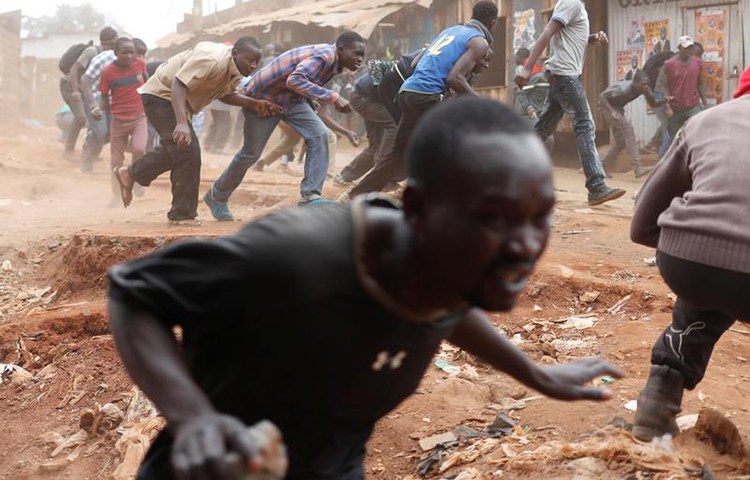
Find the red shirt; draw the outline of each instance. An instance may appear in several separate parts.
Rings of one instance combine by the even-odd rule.
[[[700,77],[702,66],[702,61],[696,57],[691,56],[689,63],[683,63],[677,55],[665,62],[664,68],[668,86],[669,94],[673,99],[671,103],[672,108],[676,110],[687,110],[700,105],[700,97],[698,87],[698,82]]]
[[[126,68],[120,67],[114,62],[109,65],[101,72],[100,91],[103,95],[108,95],[111,91],[110,108],[113,119],[130,120],[145,115],[140,95],[136,90],[144,84],[147,77],[145,62],[140,58],[134,58],[130,66]]]

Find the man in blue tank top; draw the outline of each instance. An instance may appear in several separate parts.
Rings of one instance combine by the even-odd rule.
[[[484,59],[492,42],[491,31],[496,24],[498,12],[497,6],[489,0],[480,0],[473,7],[471,20],[465,24],[451,27],[443,31],[436,37],[422,54],[414,72],[404,83],[399,94],[399,104],[401,116],[392,151],[348,193],[339,200],[346,201],[364,193],[381,191],[389,182],[402,180],[406,173],[405,164],[403,156],[412,132],[420,119],[428,110],[439,103],[449,88],[459,95],[476,95],[468,81],[476,64]]]

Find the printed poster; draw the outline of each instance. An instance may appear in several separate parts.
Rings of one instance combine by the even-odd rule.
[[[626,47],[629,49],[638,49],[643,50],[645,47],[645,43],[646,37],[642,23],[638,20],[632,20],[626,43]]]
[[[704,46],[702,78],[706,92],[707,101],[711,106],[722,102],[724,85],[724,60],[726,40],[726,25],[727,13],[724,8],[719,7],[715,8],[704,8],[696,10],[695,16],[696,36],[695,40]]]
[[[523,47],[531,49],[536,39],[536,25],[535,27],[536,11],[533,9],[526,9],[528,10],[514,12],[513,17],[514,22],[513,39],[513,52]]]
[[[635,70],[640,69],[643,65],[643,49],[629,49],[616,52],[616,80],[619,81],[632,79],[633,73]]]
[[[644,23],[645,37],[645,47],[647,59],[656,54],[667,51],[671,51],[672,49],[670,41],[671,34],[670,29],[670,23],[668,19],[663,19]]]

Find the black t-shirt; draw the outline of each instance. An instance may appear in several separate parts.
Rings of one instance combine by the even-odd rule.
[[[366,274],[358,260],[363,233],[365,208],[396,208],[382,200],[356,200],[351,206],[331,205],[284,210],[251,223],[235,235],[208,241],[179,242],[152,254],[110,269],[111,297],[146,307],[167,324],[183,327],[183,353],[191,373],[219,411],[237,416],[249,425],[267,417],[281,428],[290,453],[291,473],[302,478],[330,478],[320,473],[327,470],[335,479],[338,474],[329,463],[338,461],[342,450],[353,448],[351,438],[361,438],[360,451],[374,423],[412,393],[417,387],[442,339],[448,336],[464,312],[436,312],[430,322],[416,322]],[[164,433],[151,449],[165,449],[172,440]]]

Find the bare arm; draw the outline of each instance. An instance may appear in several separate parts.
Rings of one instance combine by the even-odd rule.
[[[73,65],[69,74],[69,79],[73,89],[74,93],[80,91],[80,80],[85,70],[85,69],[80,63],[76,61]]]
[[[476,93],[467,80],[469,77],[477,62],[483,59],[487,53],[489,45],[485,39],[481,37],[475,37],[469,41],[467,49],[454,65],[446,79],[446,85],[460,95],[465,94],[476,95]]]
[[[96,106],[95,104],[94,97],[92,91],[92,79],[85,74],[81,76],[80,81],[81,92],[84,98],[88,105],[90,105],[92,109]]]
[[[584,359],[565,365],[558,365],[550,367],[540,367],[496,329],[479,309],[472,309],[458,325],[448,340],[455,345],[475,355],[495,368],[510,375],[526,385],[550,397],[563,400],[605,400],[611,398],[611,392],[605,389],[582,386],[597,377],[605,375],[623,376],[619,369],[599,359]]]
[[[320,108],[318,111],[318,115],[326,126],[333,131],[342,135],[346,136],[347,138],[353,146],[359,146],[359,139],[358,135],[354,132],[346,128],[338,123],[326,112],[324,108]]]
[[[518,74],[515,79],[516,84],[521,88],[527,84],[531,74],[531,70],[538,61],[545,49],[548,48],[550,42],[553,36],[558,34],[564,27],[561,23],[555,20],[551,20],[547,25],[537,41],[536,41],[532,50],[526,66],[521,73]]]

